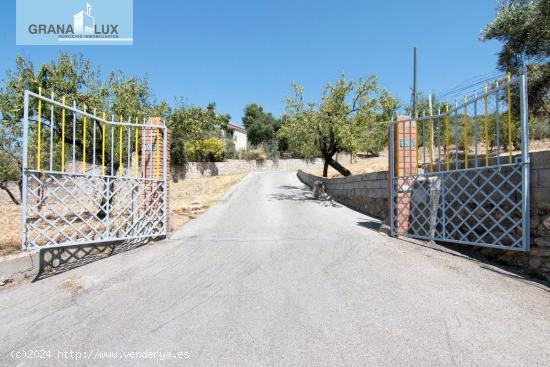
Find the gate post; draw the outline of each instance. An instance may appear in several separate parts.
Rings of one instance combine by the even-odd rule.
[[[146,213],[146,217],[154,216],[154,218],[147,218],[152,221],[156,219],[160,220],[163,228],[163,236],[172,230],[169,225],[170,219],[169,191],[170,183],[170,136],[165,125],[165,121],[160,118],[151,118],[147,121],[147,125],[156,125],[160,128],[150,127],[143,128],[143,144],[141,158],[141,167],[145,184],[143,194],[142,208]]]
[[[396,178],[393,188],[396,192],[392,200],[394,200],[395,218],[392,225],[397,235],[403,235],[409,227],[410,205],[415,178],[411,177],[418,173],[417,155],[418,151],[416,144],[417,138],[417,123],[406,116],[397,116],[395,126],[393,141],[394,151],[390,153],[394,156],[392,169]]]

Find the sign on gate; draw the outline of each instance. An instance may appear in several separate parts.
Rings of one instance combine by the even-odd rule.
[[[402,117],[390,123],[391,234],[430,240],[522,251],[529,251],[529,142],[527,114],[527,76],[523,74],[516,78],[498,81],[483,93],[450,108],[446,105],[435,115],[414,119]],[[518,96],[519,103],[514,103],[511,96]]]
[[[109,122],[104,114],[99,114],[86,106],[68,105],[63,97],[61,101],[56,101],[52,92],[51,98],[25,90],[24,99],[22,233],[22,250],[81,244],[100,243],[165,236],[167,217],[167,161],[166,157],[167,127],[158,119],[144,124],[131,119],[115,121],[114,115]],[[160,149],[147,150],[145,145]]]

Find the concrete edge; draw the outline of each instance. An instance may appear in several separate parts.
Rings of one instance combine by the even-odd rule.
[[[31,252],[27,252],[4,256],[0,258],[0,287],[12,283],[25,279],[34,277],[38,274],[39,264],[39,249]]]

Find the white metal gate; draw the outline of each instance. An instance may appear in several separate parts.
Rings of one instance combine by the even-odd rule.
[[[74,100],[70,106],[63,97],[61,102],[54,99],[53,92],[50,98],[45,97],[40,90],[38,94],[27,90],[24,94],[22,217],[22,249],[47,248],[80,244],[103,243],[165,236],[167,216],[166,209],[168,197],[166,188],[167,166],[167,131],[164,123],[144,122],[139,124],[136,118],[116,121],[113,115],[109,121],[105,113],[99,114],[83,105],[79,107]]]
[[[464,98],[464,103],[451,108],[447,105],[437,113],[414,119],[405,118],[390,123],[391,234],[423,239],[520,251],[529,251],[529,140],[527,110],[527,78],[524,74],[514,78],[497,81],[491,86],[486,86],[484,93]]]

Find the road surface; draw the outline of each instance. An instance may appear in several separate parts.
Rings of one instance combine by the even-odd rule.
[[[13,286],[0,292],[0,366],[114,365],[225,366],[360,366],[364,365],[419,366],[475,365],[484,366],[550,365],[550,293],[544,289],[481,267],[475,261],[383,236],[370,229],[374,223],[372,219],[342,206],[308,198],[294,171],[250,174],[229,195],[203,215],[185,226],[168,241],[139,248],[38,282]],[[35,350],[34,359],[28,358]]]

